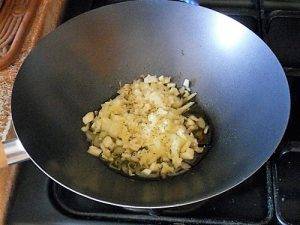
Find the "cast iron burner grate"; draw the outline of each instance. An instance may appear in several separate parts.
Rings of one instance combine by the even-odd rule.
[[[242,184],[232,190],[207,201],[187,206],[181,207],[158,210],[132,210],[103,204],[84,198],[52,182],[50,184],[50,196],[55,206],[63,213],[75,218],[82,219],[106,220],[110,221],[144,223],[173,223],[196,224],[268,224],[272,219],[274,214],[273,209],[271,171],[271,167],[269,163],[260,170],[252,177]]]

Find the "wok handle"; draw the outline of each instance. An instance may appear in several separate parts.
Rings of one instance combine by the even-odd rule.
[[[6,167],[7,166],[11,164],[18,163],[29,159],[29,156],[25,150],[19,139],[12,139],[14,140],[9,140],[4,142],[0,144],[0,168]]]
[[[0,168],[6,167],[7,166],[11,164],[17,163],[29,159],[29,156],[25,150],[22,144],[18,138],[13,125],[12,123],[11,126],[8,132],[7,137],[8,139],[2,143],[0,140]]]

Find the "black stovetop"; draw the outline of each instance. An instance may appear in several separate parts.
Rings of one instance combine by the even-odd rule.
[[[83,225],[97,224],[221,224],[300,224],[300,78],[300,5],[299,0],[193,0],[188,1],[194,3],[200,2],[204,6],[217,10],[230,16],[242,23],[257,34],[267,43],[277,56],[284,67],[290,86],[292,107],[290,120],[287,131],[283,140],[276,152],[268,162],[253,176],[235,188],[210,200],[185,207],[161,210],[142,210],[136,211],[110,206],[92,201],[67,190],[50,180],[29,161],[22,164],[9,210],[7,224],[62,224],[70,224]],[[83,12],[112,3],[120,2],[120,0],[74,0],[68,2],[63,18],[63,22]]]

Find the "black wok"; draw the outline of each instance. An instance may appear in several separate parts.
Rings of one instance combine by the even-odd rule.
[[[288,121],[290,106],[289,90],[283,70],[273,53],[256,35],[239,23],[223,15],[208,9],[177,2],[157,1],[134,1],[107,6],[91,11],[71,20],[43,39],[27,58],[18,75],[13,89],[12,102],[12,114],[15,127],[19,138],[33,162],[50,177],[65,187],[77,193],[97,201],[126,207],[157,208],[178,206],[203,200],[224,192],[245,180],[261,167],[273,153],[282,138]],[[142,74],[167,74],[180,85],[185,78],[191,81],[193,91],[198,93],[196,100],[209,117],[214,127],[212,147],[200,163],[185,174],[158,181],[139,180],[123,176],[106,167],[100,160],[90,156],[86,152],[88,144],[80,129],[82,116],[87,112],[97,109],[103,102],[114,96],[119,87],[119,83],[131,82]]]

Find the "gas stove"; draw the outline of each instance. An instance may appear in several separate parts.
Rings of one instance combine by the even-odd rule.
[[[155,210],[136,210],[107,205],[84,198],[60,186],[48,178],[30,162],[26,162],[21,165],[7,219],[7,224],[75,224],[79,225],[100,224],[222,224],[300,224],[300,91],[300,5],[297,0],[193,0],[185,0],[190,4],[198,4],[221,12],[237,20],[249,28],[264,40],[278,57],[285,70],[290,87],[292,108],[288,128],[281,143],[272,157],[262,168],[246,181],[229,191],[206,201],[183,207]],[[74,0],[67,3],[62,22],[89,10],[122,1],[120,0]]]

